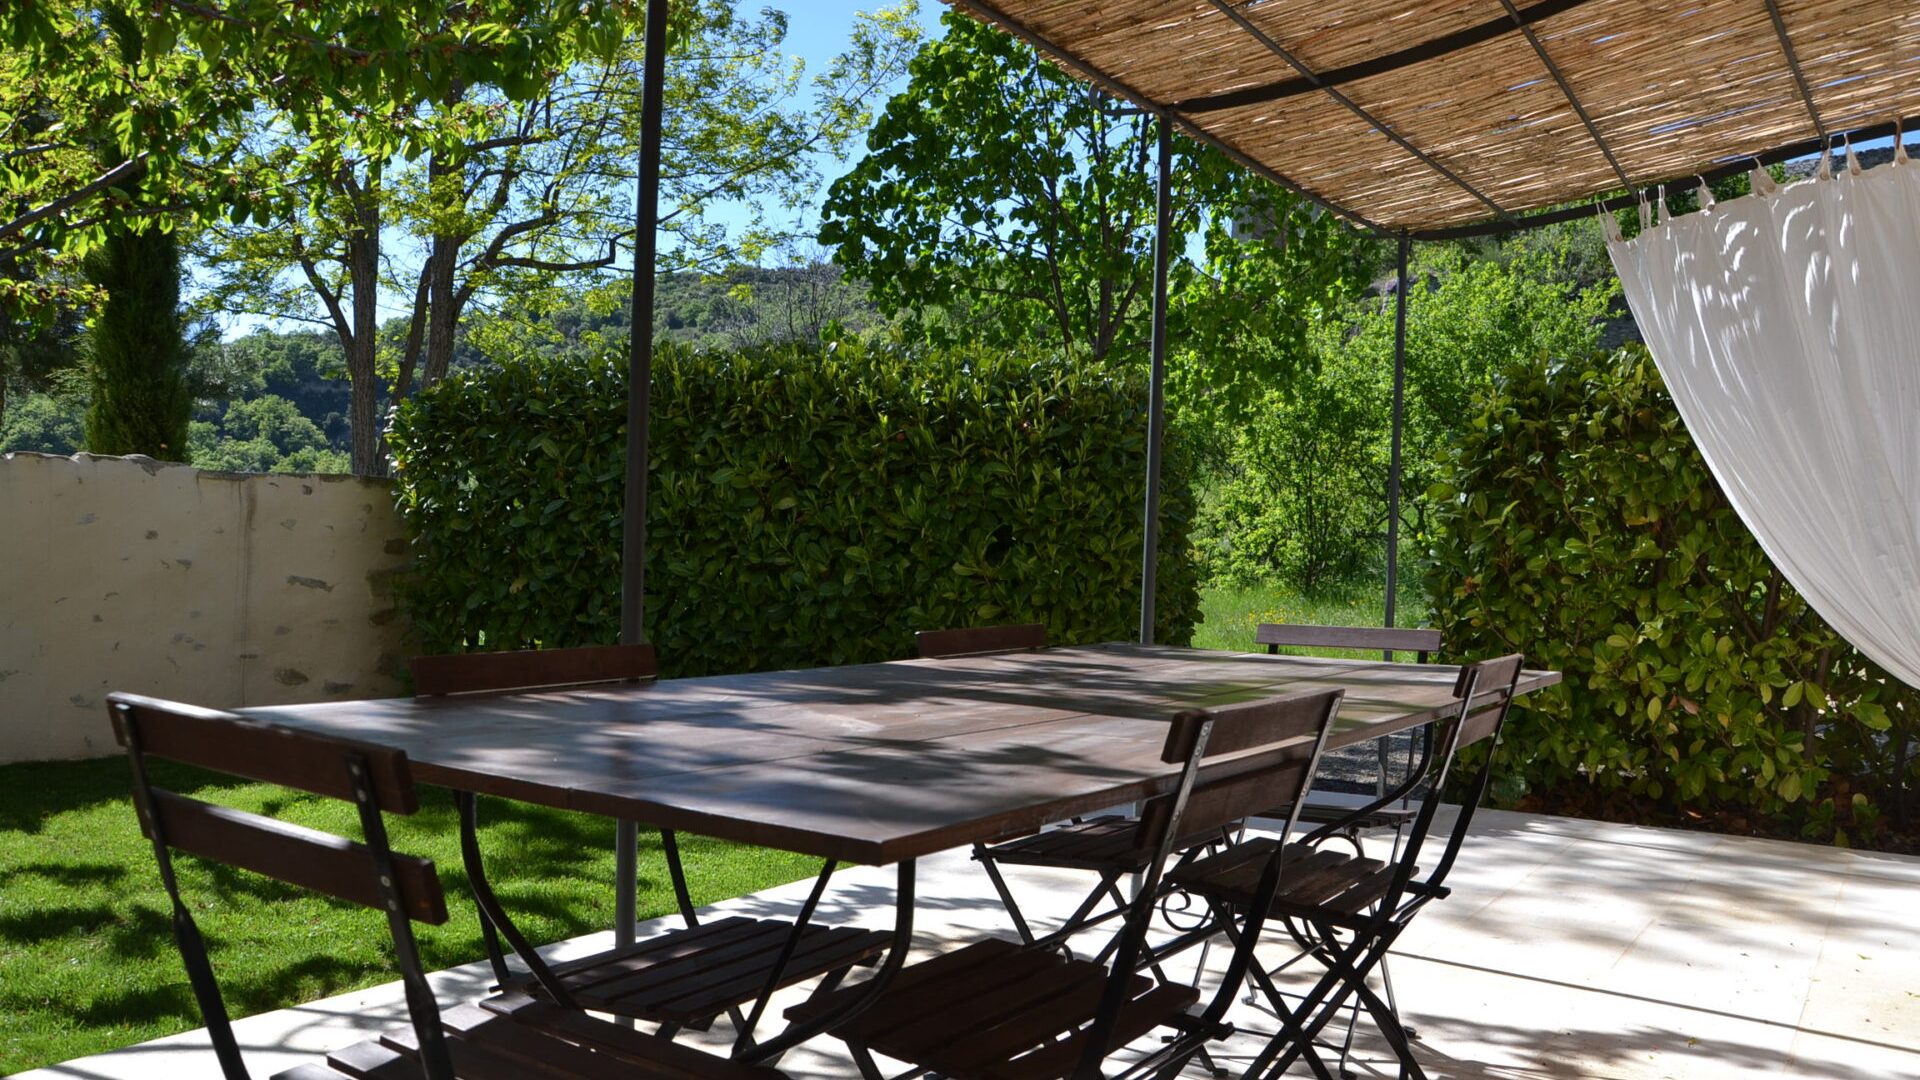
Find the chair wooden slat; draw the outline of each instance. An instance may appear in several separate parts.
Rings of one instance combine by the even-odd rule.
[[[487,1012],[513,1018],[516,1022],[608,1055],[645,1071],[635,1075],[657,1076],[664,1080],[780,1080],[782,1074],[772,1068],[737,1063],[616,1024],[522,994],[510,993],[481,1001],[479,1007]]]
[[[916,634],[918,653],[921,658],[943,658],[986,653],[1047,648],[1049,644],[1045,628],[1041,623],[956,629],[921,631]]]
[[[1212,726],[1204,752],[1207,759],[1294,740],[1311,740],[1332,710],[1337,710],[1344,691],[1335,689],[1302,693],[1207,709],[1182,711],[1173,718],[1162,753],[1163,762],[1182,763],[1188,760],[1202,727],[1211,719]]]
[[[1124,1003],[1105,1051],[1110,1052],[1136,1040],[1185,1010],[1198,999],[1198,991],[1188,986],[1162,984]],[[1063,1075],[1074,1066],[1084,1052],[1091,1032],[1084,1030],[986,1073],[987,1080],[1049,1080]]]
[[[135,724],[142,753],[227,774],[350,801],[355,796],[346,760],[354,754],[365,760],[376,801],[384,812],[407,815],[418,810],[417,799],[404,752],[373,744],[302,733],[254,721],[228,713],[118,691],[108,696],[110,716],[120,745],[128,745],[128,724]]]
[[[169,846],[371,908],[382,908],[376,865],[370,849],[335,835],[156,789],[151,792],[153,813]],[[397,888],[410,919],[438,926],[448,920],[444,897],[432,860],[394,853],[391,857]]]
[[[434,696],[645,680],[657,676],[657,657],[652,644],[640,644],[417,656],[411,659],[410,668],[417,696]]]
[[[1443,640],[1441,632],[1433,629],[1361,627],[1263,623],[1256,628],[1255,642],[1272,648],[1285,647],[1331,649],[1358,649],[1428,653],[1439,652]]]
[[[1275,805],[1276,793],[1290,793],[1303,787],[1311,747],[1301,747],[1297,755],[1270,766],[1225,780],[1196,785],[1189,798],[1180,825],[1182,836],[1176,847],[1182,848],[1205,842],[1216,835],[1222,827],[1262,813]],[[1172,809],[1171,796],[1160,796],[1150,800],[1142,807],[1139,831],[1143,839],[1158,835]]]

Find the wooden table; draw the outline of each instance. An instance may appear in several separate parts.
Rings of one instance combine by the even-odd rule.
[[[406,750],[422,782],[846,861],[876,864],[896,862],[1150,796],[1172,785],[1178,770],[1159,761],[1167,718],[1180,709],[1336,686],[1347,691],[1330,749],[1429,723],[1448,708],[1457,668],[1113,644],[986,656],[673,680],[575,690],[460,698],[398,699],[255,708],[245,714],[291,727],[363,739]],[[1529,671],[1520,679],[1521,694],[1559,682],[1558,673]]]

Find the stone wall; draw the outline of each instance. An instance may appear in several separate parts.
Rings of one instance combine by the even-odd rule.
[[[389,584],[407,556],[388,483],[357,477],[212,473],[137,457],[0,455],[0,761],[64,759],[116,753],[103,699],[110,690],[134,691],[220,708],[396,695],[405,650]]]

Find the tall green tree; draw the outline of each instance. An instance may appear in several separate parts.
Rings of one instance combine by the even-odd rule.
[[[1151,293],[1151,244],[1155,221],[1155,127],[1152,118],[1120,114],[1117,104],[1060,72],[1023,43],[977,21],[949,13],[943,38],[928,41],[912,62],[909,85],[890,101],[868,136],[868,153],[829,191],[820,238],[848,273],[869,283],[875,302],[892,315],[944,308],[951,318],[927,321],[930,336],[975,338],[1006,345],[1040,344],[1085,361],[1143,362]],[[1191,390],[1245,399],[1244,386],[1284,375],[1300,366],[1310,312],[1345,296],[1363,278],[1362,242],[1338,222],[1204,146],[1179,137],[1175,145],[1172,233],[1177,238],[1175,339],[1193,343]],[[1205,257],[1185,259],[1186,239],[1199,234]]]
[[[511,299],[514,309],[538,313],[543,301],[557,305],[600,280],[625,274],[617,265],[633,240],[632,172],[638,151],[643,37],[639,22],[612,53],[564,52],[533,93],[518,101],[497,89],[456,83],[439,96],[410,99],[394,109],[338,116],[341,134],[305,144],[281,118],[263,115],[247,146],[259,169],[296,180],[309,194],[267,221],[215,230],[208,249],[225,310],[322,325],[340,339],[353,389],[352,425],[355,472],[384,471],[378,403],[384,392],[400,399],[448,374],[466,313]],[[812,78],[782,51],[788,18],[774,9],[746,15],[733,0],[691,0],[674,5],[669,41],[661,228],[669,235],[664,269],[713,266],[756,257],[779,232],[764,215],[733,231],[706,216],[715,202],[739,201],[797,210],[818,184],[815,155],[837,153],[866,128],[870,100],[904,68],[918,35],[911,2],[860,17],[848,50]],[[407,297],[399,340],[383,347],[381,303]],[[409,139],[425,147],[419,156],[378,151]],[[362,147],[358,153],[329,156],[314,149],[326,143]]]
[[[458,4],[427,0],[248,0],[244,3],[191,0],[37,0],[0,4],[0,227],[0,302],[29,305],[53,303],[41,265],[104,245],[111,230],[141,218],[204,221],[213,217],[243,218],[291,198],[278,175],[244,168],[236,129],[240,120],[265,110],[278,113],[319,159],[352,155],[337,117],[389,110],[395,102],[444,99],[456,86],[492,86],[516,100],[533,96],[561,55],[582,51],[611,56],[623,43],[637,0],[491,0]],[[377,152],[424,151],[423,133],[396,125],[386,131]],[[116,19],[138,22],[141,47],[128,55],[106,30]]]
[[[89,253],[85,262],[88,279],[104,295],[89,340],[89,377],[92,390],[86,425],[88,450],[104,454],[144,454],[161,460],[184,461],[189,457],[188,428],[194,404],[188,377],[189,350],[186,346],[180,302],[181,248],[174,232],[151,228],[142,232],[113,232],[102,246]]]

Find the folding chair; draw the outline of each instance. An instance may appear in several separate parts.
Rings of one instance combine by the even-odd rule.
[[[1400,934],[1426,904],[1450,894],[1444,884],[1491,780],[1493,750],[1510,709],[1522,664],[1519,654],[1465,666],[1456,681],[1457,711],[1439,735],[1426,774],[1431,795],[1423,801],[1402,848],[1390,862],[1318,847],[1312,834],[1298,843],[1284,843],[1284,836],[1251,841],[1221,855],[1198,860],[1169,874],[1169,884],[1204,898],[1221,913],[1259,903],[1250,885],[1257,868],[1277,853],[1282,861],[1282,884],[1266,909],[1326,971],[1310,990],[1291,1006],[1256,958],[1248,973],[1283,1024],[1245,1073],[1246,1077],[1280,1077],[1294,1061],[1305,1057],[1318,1076],[1330,1076],[1313,1042],[1352,997],[1368,1012],[1399,1059],[1403,1077],[1425,1078],[1394,1009],[1367,985],[1368,974],[1383,961]],[[1423,877],[1418,866],[1458,750],[1485,740],[1490,748],[1464,797],[1438,863]]]
[[[1381,650],[1385,659],[1392,660],[1397,652],[1414,652],[1418,663],[1425,664],[1443,642],[1439,630],[1262,623],[1256,629],[1255,643],[1266,646],[1269,655],[1277,655],[1282,648],[1305,649]],[[1380,803],[1379,797],[1389,793],[1393,771],[1388,738],[1374,740],[1378,768],[1375,798],[1321,789],[1315,791],[1301,814],[1301,821],[1317,825],[1336,824],[1342,834],[1359,849],[1359,838],[1365,832],[1386,828],[1402,831],[1418,812],[1405,797]],[[1431,738],[1424,734],[1409,739],[1407,777],[1412,776],[1422,768],[1415,754],[1431,751]],[[1330,758],[1338,761],[1343,753],[1337,750]]]
[[[1409,732],[1405,772],[1395,775],[1389,736],[1373,740],[1377,769],[1374,795],[1329,790],[1323,785],[1314,791],[1299,817],[1302,822],[1332,828],[1315,831],[1316,840],[1339,838],[1352,845],[1357,855],[1365,856],[1363,835],[1385,829],[1393,829],[1395,853],[1419,810],[1412,796],[1433,747],[1430,725],[1416,734]],[[1282,648],[1313,650],[1379,650],[1389,662],[1402,652],[1415,652],[1416,663],[1426,664],[1443,643],[1439,630],[1265,623],[1256,628],[1255,643],[1266,646],[1268,655],[1278,655]],[[1379,969],[1383,988],[1390,1006],[1397,1001],[1387,960],[1383,958]],[[1356,748],[1329,753],[1329,762],[1354,761]],[[1267,816],[1284,818],[1286,808],[1278,808]],[[1354,1027],[1350,1022],[1346,1039],[1350,1045]],[[1255,992],[1249,988],[1248,1004],[1256,1002]],[[1347,1074],[1343,1048],[1340,1073]],[[1353,1020],[1357,1021],[1359,1008],[1355,1003]],[[1411,1027],[1406,1028],[1410,1037],[1418,1037]]]
[[[276,1075],[275,1080],[341,1080],[345,1077],[423,1077],[427,1080],[497,1080],[504,1077],[538,1076],[564,1080],[601,1080],[609,1076],[680,1080],[690,1076],[754,1080],[781,1080],[776,1070],[750,1068],[520,995],[441,1011],[426,980],[411,923],[442,924],[448,914],[433,862],[390,850],[383,815],[415,813],[419,804],[405,753],[369,744],[293,732],[228,714],[118,692],[109,696],[109,709],[117,737],[132,759],[135,805],[170,900],[176,940],[225,1080],[250,1080],[201,934],[179,889],[172,853],[186,852],[385,913],[411,1019],[411,1028],[328,1054],[326,1065],[306,1064]],[[357,807],[363,843],[202,801],[153,786],[147,758],[158,757],[351,802]]]
[[[1210,1041],[1231,1033],[1223,1018],[1252,963],[1252,947],[1236,950],[1214,1000],[1197,1015],[1187,1011],[1200,1001],[1199,989],[1141,975],[1147,930],[1162,896],[1162,873],[1171,853],[1267,805],[1301,802],[1343,695],[1337,689],[1179,714],[1171,722],[1160,760],[1183,767],[1175,788],[1146,802],[1131,841],[1148,853],[1142,882],[1107,964],[1067,958],[1051,949],[986,939],[904,969],[868,1009],[827,1029],[848,1045],[865,1080],[882,1077],[876,1054],[951,1080],[1087,1080],[1104,1076],[1103,1062],[1116,1051],[1164,1025],[1176,1033],[1124,1067],[1119,1076],[1172,1077]],[[1257,877],[1241,940],[1256,942],[1281,875],[1277,858]],[[787,1010],[790,1018],[806,1020],[865,990],[856,985]],[[1204,775],[1203,765],[1223,755],[1236,755],[1228,775]]]
[[[1060,943],[1085,928],[1122,916],[1129,904],[1117,883],[1122,877],[1141,873],[1151,853],[1134,847],[1136,821],[1125,815],[1105,815],[1091,819],[1074,818],[1061,827],[973,846],[973,858],[981,863],[1024,945],[1032,945],[1043,941],[1032,930],[1000,869],[1005,864],[1088,871],[1098,876],[1097,883],[1061,927],[1044,937],[1046,944]],[[1038,624],[921,631],[915,640],[922,659],[939,659],[1047,648],[1048,642],[1044,627]],[[1093,913],[1105,898],[1112,904],[1097,916]]]
[[[752,1026],[738,1008],[776,990],[818,977],[829,990],[855,966],[870,964],[891,940],[885,932],[813,925],[809,919],[834,865],[829,862],[799,922],[734,916],[702,923],[692,903],[674,831],[659,831],[683,927],[627,946],[551,966],[544,963],[499,902],[486,874],[478,845],[476,799],[472,793],[456,792],[463,859],[481,915],[488,954],[500,987],[605,1013],[661,1024],[659,1034],[670,1035],[682,1028],[704,1029],[723,1013],[742,1031]],[[652,679],[658,670],[651,644],[414,657],[411,665],[416,691],[421,696],[477,695]],[[529,974],[515,977],[507,967],[495,931],[505,936]]]

